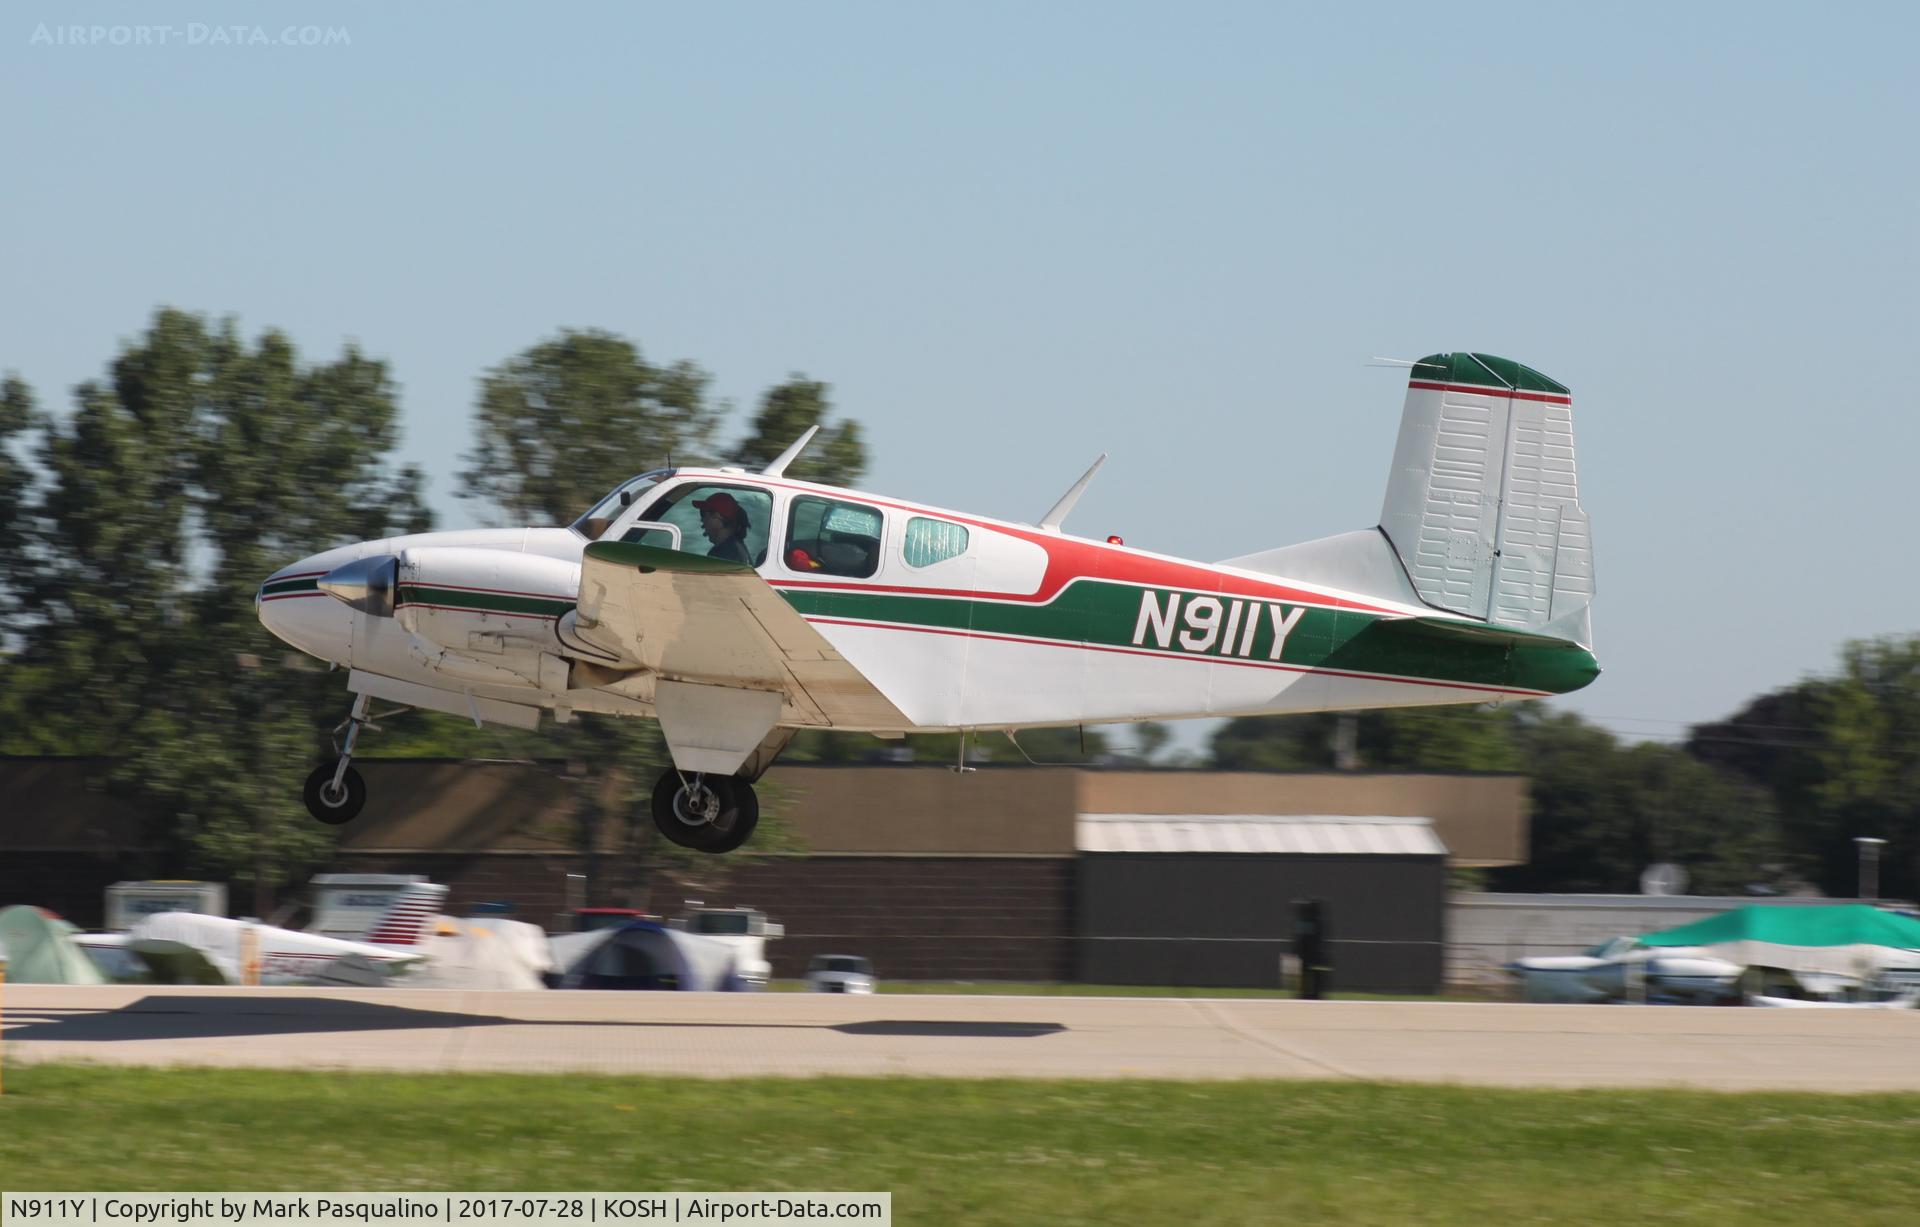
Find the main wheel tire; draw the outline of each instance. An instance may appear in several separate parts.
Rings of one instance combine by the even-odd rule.
[[[716,822],[713,841],[699,849],[712,854],[724,854],[736,850],[750,838],[757,826],[759,815],[757,795],[752,785],[746,781],[731,777],[727,782],[732,787],[732,821],[723,829]]]
[[[308,777],[304,788],[303,799],[311,815],[320,822],[330,825],[341,825],[350,821],[360,813],[365,803],[367,794],[365,783],[357,771],[348,765],[337,793],[332,784],[339,760],[324,761]]]
[[[716,855],[734,850],[746,841],[757,825],[759,813],[756,793],[748,782],[733,777],[706,775],[698,778],[698,795],[686,788],[679,772],[671,769],[663,774],[653,790],[651,809],[656,826],[671,843]]]

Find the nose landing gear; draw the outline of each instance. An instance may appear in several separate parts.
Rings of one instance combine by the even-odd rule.
[[[335,732],[345,729],[344,743],[336,740],[337,757],[323,762],[308,776],[303,792],[303,800],[311,815],[320,822],[330,825],[343,825],[358,815],[365,804],[367,792],[363,778],[351,766],[351,758],[361,728],[378,728],[369,715],[370,700],[368,694],[356,694],[348,719]]]
[[[702,852],[719,855],[736,849],[743,844],[756,828],[760,810],[752,783],[740,777],[681,772],[671,768],[662,774],[652,794],[651,810],[656,826],[670,842]]]

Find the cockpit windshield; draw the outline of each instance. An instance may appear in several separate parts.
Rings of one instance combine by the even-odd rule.
[[[643,493],[672,474],[675,470],[664,469],[653,471],[631,478],[606,495],[572,525],[573,530],[592,540],[599,539],[628,506],[640,498]]]

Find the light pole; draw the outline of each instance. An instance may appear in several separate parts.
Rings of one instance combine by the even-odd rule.
[[[1880,850],[1887,842],[1885,838],[1860,836],[1853,838],[1858,850],[1858,897],[1864,900],[1879,898],[1878,871]]]

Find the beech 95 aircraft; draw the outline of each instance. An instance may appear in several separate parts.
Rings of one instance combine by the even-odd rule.
[[[785,478],[812,430],[758,474],[736,468],[656,470],[625,481],[569,527],[435,532],[349,545],[310,556],[272,575],[260,589],[257,612],[270,631],[298,649],[347,668],[353,703],[337,756],[312,772],[304,798],[317,819],[341,824],[358,814],[367,794],[349,759],[375,699],[525,729],[585,712],[657,718],[673,760],[652,794],[653,819],[674,843],[717,854],[740,846],[759,817],[753,785],[798,729],[861,730],[887,739],[918,731],[1011,732],[1030,727],[1526,699],[1578,690],[1598,676],[1589,623],[1594,586],[1588,519],[1578,504],[1570,398],[1566,387],[1513,360],[1456,352],[1414,363],[1379,526],[1209,564],[1063,534],[1060,526],[1099,462],[1035,525],[1013,523]]]

